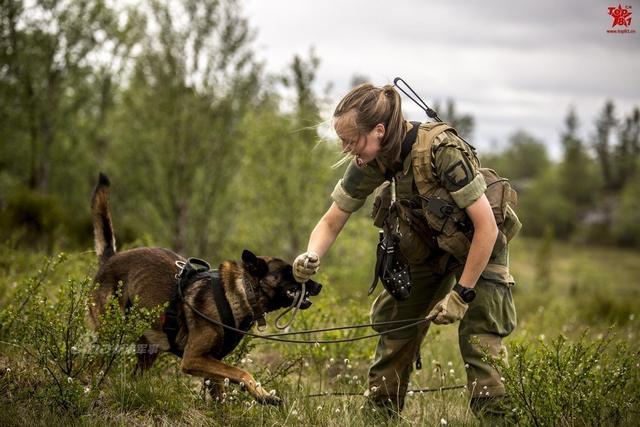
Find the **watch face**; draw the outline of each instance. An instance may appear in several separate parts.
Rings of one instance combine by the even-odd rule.
[[[473,289],[466,289],[463,295],[463,300],[468,303],[474,300],[476,295],[476,291]]]

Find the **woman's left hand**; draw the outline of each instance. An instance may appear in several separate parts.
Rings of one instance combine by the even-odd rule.
[[[468,304],[465,303],[457,292],[452,290],[440,301],[436,305],[426,318],[436,324],[441,325],[451,324],[463,318],[468,308]]]

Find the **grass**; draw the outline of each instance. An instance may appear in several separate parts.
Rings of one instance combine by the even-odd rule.
[[[366,389],[367,371],[375,346],[372,340],[333,345],[283,345],[247,339],[228,359],[230,364],[247,369],[269,389],[275,389],[285,403],[279,408],[258,405],[236,386],[229,386],[223,401],[214,401],[206,392],[201,380],[180,373],[178,358],[163,354],[149,372],[140,378],[131,378],[132,363],[125,358],[116,364],[100,389],[73,397],[79,401],[76,412],[60,409],[49,397],[48,377],[14,346],[0,343],[0,425],[222,425],[237,426],[258,425],[293,425],[360,426],[376,424],[399,425],[479,425],[467,407],[468,398],[464,390],[410,394],[401,417],[387,421],[367,408],[362,396],[307,397],[312,394],[327,392],[363,393]],[[573,372],[587,363],[576,356],[612,331],[611,344],[603,350],[602,360],[592,364],[584,383],[597,390],[609,373],[623,372],[628,383],[635,386],[609,395],[609,401],[583,393],[587,402],[602,407],[608,404],[625,405],[638,399],[637,314],[640,292],[635,283],[640,274],[640,253],[618,249],[586,247],[553,241],[519,238],[512,244],[511,267],[517,283],[514,290],[520,325],[505,343],[526,362],[511,365],[524,367],[521,377],[536,385],[537,394],[530,390],[549,411],[542,414],[551,424],[580,425],[580,418],[554,419],[559,410],[543,398],[564,387],[578,391],[575,377],[560,378],[553,389],[544,390],[536,380],[551,368],[541,362],[557,358],[557,365]],[[299,314],[295,327],[300,329],[367,322],[369,307],[374,298],[366,296],[368,270],[364,267],[352,276],[357,282],[346,282],[346,265],[336,261],[335,268],[327,264],[320,277],[326,288],[310,310]],[[431,328],[422,348],[423,369],[412,375],[410,390],[464,384],[464,368],[458,352],[456,325]],[[0,300],[3,308],[43,261],[43,255],[17,251],[4,247],[0,251]],[[91,274],[96,265],[90,252],[70,255],[43,283],[43,292],[53,299],[58,288],[70,277]],[[326,339],[365,335],[369,330],[328,333]],[[632,425],[634,407],[614,423]],[[561,335],[566,341],[565,347],[554,352],[555,339]],[[607,425],[615,419],[605,417],[602,424]]]

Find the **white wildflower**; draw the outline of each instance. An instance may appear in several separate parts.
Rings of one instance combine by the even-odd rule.
[[[442,418],[441,417],[440,424],[443,425],[447,425],[448,423],[446,419]]]
[[[349,359],[347,358],[344,359],[344,364],[347,365],[349,364]]]
[[[205,385],[208,386],[212,385],[211,384],[211,380],[210,379],[206,379],[205,381]]]
[[[74,380],[70,377],[69,378],[68,376],[67,381],[70,385],[73,381]]]
[[[271,396],[275,396],[276,395],[276,391],[275,389],[271,389],[269,392],[269,393]]]
[[[224,385],[225,387],[229,386],[230,383],[230,379],[228,378],[224,378]]]

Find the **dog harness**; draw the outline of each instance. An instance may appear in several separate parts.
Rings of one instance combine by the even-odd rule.
[[[214,301],[222,322],[225,326],[236,327],[236,322],[223,285],[218,270],[212,270],[207,262],[196,258],[190,258],[185,262],[179,261],[175,262],[181,270],[176,276],[177,282],[176,291],[172,297],[169,306],[165,312],[163,322],[163,330],[169,342],[171,352],[181,357],[183,353],[178,347],[176,339],[180,326],[178,320],[178,311],[179,305],[184,299],[184,292],[191,285],[197,281],[206,280],[210,283],[210,288],[213,293]],[[243,283],[248,299],[253,311],[253,316],[248,316],[239,321],[238,329],[248,331],[255,320],[261,325],[266,323],[264,319],[264,311],[258,301],[249,279],[243,275]],[[237,346],[243,335],[227,328],[223,328],[223,343],[221,351],[215,356],[220,359],[228,354]]]

